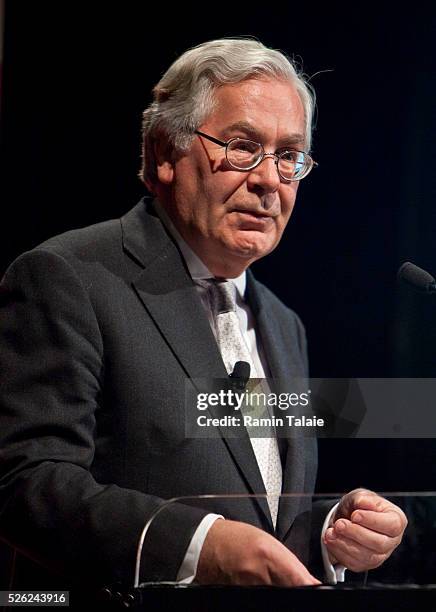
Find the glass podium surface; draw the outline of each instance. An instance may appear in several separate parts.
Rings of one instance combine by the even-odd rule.
[[[190,583],[148,581],[141,578],[141,566],[144,560],[144,553],[154,522],[171,507],[181,504],[203,508],[236,520],[241,507],[268,505],[267,495],[209,495],[176,498],[163,502],[149,519],[141,535],[138,545],[135,576],[132,576],[132,589],[111,588],[102,593],[95,610],[171,610],[195,612],[214,612],[240,610],[256,612],[262,610],[313,611],[358,612],[396,610],[436,610],[436,491],[430,492],[377,492],[403,510],[407,517],[408,524],[401,543],[389,558],[379,568],[357,574],[346,569],[344,582],[333,585],[323,578],[318,586],[289,587],[256,585],[248,586],[233,586],[216,584],[204,585],[197,584],[194,580]],[[342,497],[341,493],[311,495],[294,493],[279,496],[279,513],[291,509],[295,511],[321,507],[327,512]]]
[[[429,585],[436,588],[436,491],[431,492],[376,492],[400,508],[406,515],[408,522],[402,541],[390,557],[381,566],[366,573],[357,574],[349,570],[345,572],[344,588],[348,585],[375,586],[392,585],[410,587]],[[144,528],[138,544],[135,573],[131,583],[134,588],[151,586],[157,583],[141,580],[141,564],[143,560],[143,550],[154,521],[171,506],[181,504],[198,507],[237,521],[240,508],[265,506],[272,497],[279,497],[279,517],[284,508],[292,507],[291,514],[297,516],[312,506],[325,513],[341,499],[343,493],[317,494],[313,495],[292,493],[278,496],[256,495],[205,495],[175,498],[163,502],[149,519]],[[184,583],[184,587],[196,587],[195,579],[190,586]],[[324,585],[329,583],[323,579]],[[167,584],[179,585],[175,582]]]

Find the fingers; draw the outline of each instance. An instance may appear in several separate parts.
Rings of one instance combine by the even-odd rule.
[[[283,572],[276,573],[277,569],[276,568],[270,584],[277,586],[291,586],[295,587],[300,586],[315,586],[322,583],[318,580],[306,570],[304,571],[294,568],[290,569],[289,567]]]
[[[217,520],[209,530],[202,548],[197,568],[196,581],[202,584],[267,585],[290,586],[304,586],[321,584],[307,569],[296,556],[275,538],[259,529],[247,524],[226,520]]]
[[[345,536],[336,537],[332,528],[326,531],[325,542],[329,552],[334,555],[338,562],[352,571],[357,572],[365,571],[369,569],[374,569],[384,562],[388,555],[376,552],[363,546],[355,541]]]
[[[299,560],[296,556],[287,549],[285,549],[281,554],[277,554],[270,565],[272,570],[271,583],[280,586],[313,586],[321,584],[321,582],[315,578]]]
[[[321,584],[308,570],[304,564],[292,552],[276,539],[264,533],[261,538],[257,541],[257,547],[253,552],[251,559],[263,567],[268,569],[269,580],[269,584],[280,586],[309,586]]]
[[[382,497],[371,491],[363,489],[357,489],[345,495],[342,499],[335,514],[334,521],[344,518],[378,532],[394,537],[401,535],[407,525],[407,519],[404,513],[399,507]]]
[[[353,571],[362,571],[375,568],[385,561],[401,541],[402,530],[396,531],[383,521],[381,527],[379,522],[373,522],[374,517],[370,517],[372,522],[378,527],[377,531],[352,522],[345,519],[340,519],[330,528],[326,532],[324,540],[329,552],[330,556]],[[394,538],[386,533],[395,533]],[[399,520],[397,514],[393,512],[394,517]],[[385,529],[385,534],[380,530]]]
[[[380,512],[360,509],[355,511],[351,514],[351,520],[352,524],[359,525],[367,529],[393,538],[401,536],[407,524],[407,520],[403,512],[398,508],[392,509],[391,508]]]
[[[403,533],[407,525],[407,518],[400,508],[382,497],[371,491],[363,489],[357,489],[348,493],[342,498],[336,511],[333,524],[326,532],[324,540],[329,552],[330,557],[354,571],[361,571],[378,567],[393,551],[401,541]]]
[[[380,533],[354,523],[345,519],[341,519],[336,522],[334,526],[328,530],[327,539],[334,541],[343,538],[352,541],[356,544],[372,552],[379,554],[390,554],[400,541],[400,537],[391,537],[384,533]]]

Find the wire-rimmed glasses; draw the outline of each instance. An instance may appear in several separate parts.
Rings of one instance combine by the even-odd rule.
[[[225,153],[228,164],[235,169],[243,171],[248,171],[253,169],[261,163],[265,157],[270,156],[275,157],[275,162],[279,176],[286,182],[294,181],[298,181],[307,176],[312,169],[318,165],[308,154],[302,151],[291,149],[286,149],[277,153],[266,153],[262,144],[251,140],[238,137],[232,138],[226,142],[204,133],[196,129],[194,133],[208,140],[225,148]]]

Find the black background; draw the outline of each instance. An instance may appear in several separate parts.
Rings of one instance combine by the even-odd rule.
[[[412,5],[408,11],[393,11],[381,5],[338,9],[325,2],[321,10],[311,3],[213,3],[148,6],[147,2],[28,2],[7,1],[2,102],[2,182],[0,274],[21,251],[28,250],[53,234],[124,214],[145,192],[136,175],[139,165],[141,112],[150,100],[150,90],[172,61],[191,45],[222,36],[252,35],[300,60],[317,91],[318,109],[312,156],[321,164],[301,185],[297,205],[284,238],[275,252],[253,266],[257,276],[302,316],[308,334],[312,376],[427,377],[436,376],[436,300],[397,286],[396,269],[408,259],[436,274],[435,135],[435,11]],[[360,485],[383,491],[435,489],[436,449],[434,440],[345,440],[321,442],[319,489],[337,491]]]

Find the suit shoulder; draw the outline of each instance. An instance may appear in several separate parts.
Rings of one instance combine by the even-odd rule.
[[[47,282],[59,282],[63,275],[70,277],[71,273],[81,279],[84,286],[90,285],[93,277],[104,270],[117,274],[121,274],[125,267],[122,256],[122,244],[120,220],[115,219],[56,235],[17,257],[6,270],[3,279],[3,285],[12,286],[23,283],[27,286],[38,284],[42,290]]]
[[[40,244],[32,250],[51,251],[68,259],[72,256],[78,259],[104,259],[113,256],[117,244],[121,247],[121,240],[122,242],[120,219],[113,219],[85,227],[68,231],[58,235],[54,236]]]

